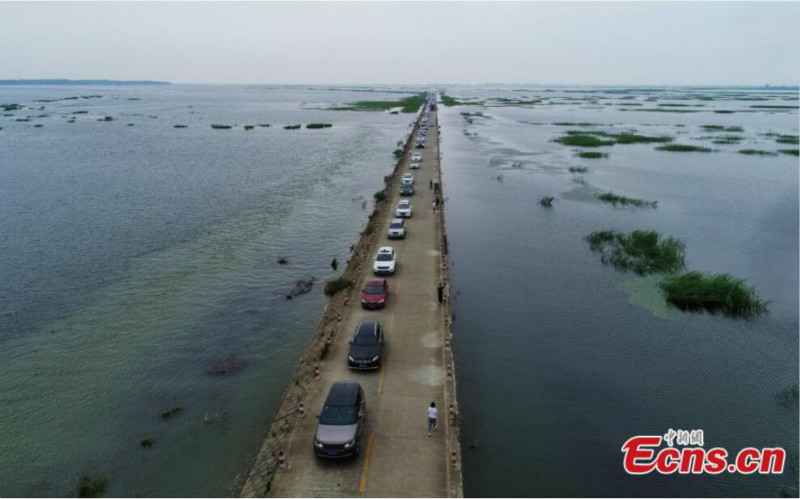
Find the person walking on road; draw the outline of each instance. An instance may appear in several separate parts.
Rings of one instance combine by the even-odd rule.
[[[433,182],[432,178],[429,182],[429,189],[432,193],[433,189]]]
[[[437,410],[435,402],[431,402],[431,404],[428,410],[428,435],[430,438],[432,430],[436,430],[437,420],[437,416],[438,410]]]

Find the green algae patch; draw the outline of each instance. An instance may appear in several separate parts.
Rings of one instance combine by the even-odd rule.
[[[727,316],[749,318],[767,313],[768,302],[760,299],[754,287],[746,285],[743,279],[739,279],[727,274],[707,274],[694,271],[675,276],[668,277],[661,282],[660,287],[665,291],[668,302],[682,310],[689,311],[707,311],[713,314],[721,312]]]
[[[642,275],[646,274],[676,272],[685,268],[685,243],[672,237],[662,239],[656,231],[634,231],[628,234],[610,230],[593,232],[585,237],[592,251],[601,253],[601,261],[621,270],[631,270]]]
[[[460,101],[457,99],[453,97],[443,94],[442,97],[442,103],[447,107],[459,105],[464,105],[465,103]]]
[[[617,287],[628,295],[628,300],[631,304],[645,309],[660,319],[669,320],[673,318],[673,309],[668,305],[665,294],[659,285],[664,276],[661,274],[654,274],[646,276],[635,278],[629,281],[623,282]]]
[[[714,151],[710,148],[685,144],[667,144],[655,148],[656,150],[674,152],[699,152],[708,153]]]

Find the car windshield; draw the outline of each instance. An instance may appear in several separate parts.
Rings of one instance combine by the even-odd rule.
[[[382,294],[383,292],[383,286],[381,285],[369,285],[365,287],[365,293],[368,294]]]
[[[391,225],[390,223],[390,228],[394,229],[398,229],[403,227],[403,224],[401,223],[392,223]]]
[[[360,334],[356,335],[353,341],[353,345],[360,346],[372,346],[377,345],[377,336],[373,333],[368,333],[364,334]]]
[[[408,203],[404,202],[400,202],[399,204],[398,202],[398,208],[406,208],[408,207]]]
[[[356,423],[356,414],[355,407],[351,406],[345,406],[325,405],[320,416],[320,423],[326,425],[347,425]]]
[[[390,261],[393,259],[391,254],[387,253],[382,253],[377,256],[377,260],[380,261]]]

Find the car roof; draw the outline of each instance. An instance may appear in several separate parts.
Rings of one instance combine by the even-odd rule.
[[[391,220],[391,224],[399,223],[404,224],[404,219],[399,218],[395,218]]]
[[[393,248],[389,246],[384,246],[386,247],[380,247],[378,251],[378,253],[388,253],[393,251]]]
[[[360,387],[359,383],[351,381],[340,381],[334,383],[330,389],[325,404],[338,406],[353,405],[355,404]]]
[[[409,205],[410,203],[410,201],[406,200],[400,200],[398,203],[398,205]]]
[[[378,325],[377,321],[371,320],[365,320],[360,323],[356,330],[356,336],[363,334],[374,335],[377,329],[377,325]]]
[[[366,286],[375,285],[381,285],[385,284],[386,280],[382,278],[372,278],[374,279],[369,279],[365,284]]]

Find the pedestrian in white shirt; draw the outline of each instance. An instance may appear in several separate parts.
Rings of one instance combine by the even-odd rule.
[[[432,430],[436,429],[437,417],[438,410],[437,410],[435,402],[431,402],[431,404],[428,410],[428,435],[430,438]]]

